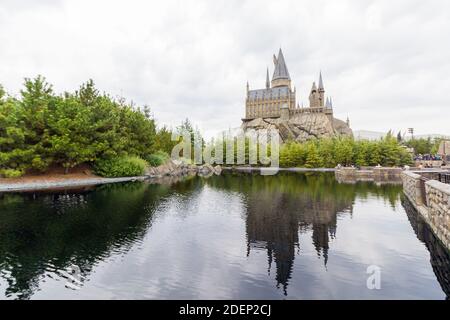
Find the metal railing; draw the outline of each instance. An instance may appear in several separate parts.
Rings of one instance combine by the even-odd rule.
[[[441,182],[446,184],[450,184],[450,173],[438,173],[437,176],[437,180]]]

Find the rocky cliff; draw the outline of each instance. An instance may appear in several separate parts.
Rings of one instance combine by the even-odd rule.
[[[253,129],[253,130],[270,129],[278,129],[281,141],[294,140],[301,142],[316,138],[342,136],[353,136],[352,130],[347,126],[346,122],[335,118],[331,121],[324,113],[312,113],[310,114],[301,114],[293,116],[288,120],[284,120],[280,118],[275,119],[267,118],[258,118],[248,122],[244,122],[241,128],[245,131]]]

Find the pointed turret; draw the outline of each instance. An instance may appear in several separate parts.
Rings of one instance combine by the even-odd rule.
[[[329,97],[326,98],[326,102],[325,106],[326,108],[330,108],[330,102]]]
[[[275,67],[272,79],[272,87],[287,86],[291,87],[290,86],[291,79],[289,74],[281,48],[280,49],[277,57],[276,58],[274,54],[274,63]]]
[[[349,128],[350,126],[350,120],[348,116],[347,117],[346,123]]]
[[[325,100],[325,91],[323,83],[322,74],[320,71],[319,80],[319,85],[318,89],[319,95],[319,106],[322,107],[324,106]]]
[[[312,90],[311,88],[311,93],[312,93],[317,91],[316,83],[314,82],[313,81]]]
[[[266,80],[266,89],[269,89],[270,87],[269,73],[269,69],[267,67]]]
[[[323,90],[324,91],[323,79],[322,78],[322,74],[320,71],[319,80],[319,88],[318,86],[319,91]]]

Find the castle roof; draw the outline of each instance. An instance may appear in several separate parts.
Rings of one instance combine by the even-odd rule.
[[[278,58],[274,57],[275,69],[273,74],[272,81],[274,80],[281,79],[286,79],[290,80],[290,77],[285,61],[281,48],[280,49],[278,54]]]
[[[264,89],[254,90],[250,90],[248,94],[248,99],[250,100],[265,99],[269,99],[281,97],[288,97],[290,92],[288,87],[276,87],[274,88]]]

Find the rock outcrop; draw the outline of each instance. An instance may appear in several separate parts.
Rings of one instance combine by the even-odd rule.
[[[168,162],[160,166],[156,167],[148,167],[146,170],[145,175],[151,177],[175,176],[178,176],[190,174],[196,174],[198,169],[197,170],[197,166],[184,163],[185,162],[178,162],[170,160]]]
[[[146,169],[145,176],[150,177],[159,177],[191,175],[199,174],[199,176],[203,176],[220,175],[222,171],[220,164],[214,167],[210,164],[198,165],[188,164],[182,161],[177,161],[169,160],[168,162],[160,166],[156,167],[149,167]]]
[[[272,129],[278,129],[280,137],[280,141],[285,142],[289,140],[293,140],[301,142],[316,138],[342,136],[353,136],[353,132],[344,121],[334,118],[330,120],[325,113],[311,113],[309,114],[300,114],[293,116],[288,120],[284,120],[280,118],[273,119],[269,118],[259,118],[243,123],[241,128],[245,131],[251,130]]]

